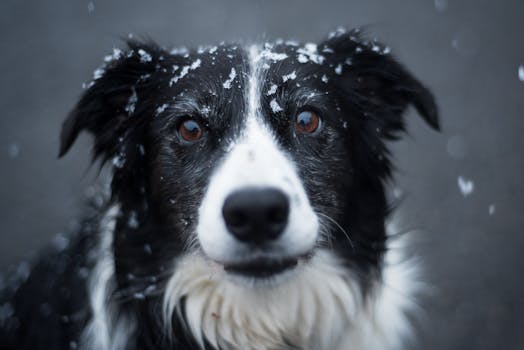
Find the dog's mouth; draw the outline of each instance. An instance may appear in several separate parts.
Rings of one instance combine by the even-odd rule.
[[[299,265],[303,265],[311,258],[313,253],[311,251],[304,254],[293,256],[284,257],[266,256],[262,255],[241,261],[231,262],[221,262],[220,264],[223,268],[225,272],[233,276],[258,279],[262,280],[277,276],[296,269]]]
[[[299,257],[279,258],[278,259],[272,258],[264,258],[263,257],[243,262],[223,264],[224,270],[228,273],[241,276],[255,278],[266,278],[274,276],[295,268],[299,262]]]

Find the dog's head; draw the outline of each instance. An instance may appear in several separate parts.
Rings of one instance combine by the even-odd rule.
[[[62,127],[60,155],[66,153],[81,130],[94,134],[94,155],[105,160],[112,160],[114,167],[112,186],[113,198],[122,207],[113,239],[118,284],[135,290],[149,283],[146,278],[166,275],[177,256],[198,255],[210,264],[210,269],[234,284],[273,286],[293,280],[320,250],[329,252],[366,283],[368,272],[379,269],[386,242],[384,222],[388,209],[383,185],[390,175],[391,167],[385,142],[397,138],[404,126],[403,113],[411,104],[433,128],[438,128],[437,110],[431,93],[389,54],[389,49],[374,42],[361,39],[357,31],[336,33],[319,45],[282,42],[246,48],[238,45],[222,45],[192,51],[178,50],[169,52],[153,44],[131,41],[126,52],[116,50],[105,66],[94,73],[96,77]]]

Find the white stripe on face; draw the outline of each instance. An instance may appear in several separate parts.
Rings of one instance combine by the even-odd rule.
[[[302,255],[310,251],[315,245],[318,234],[318,219],[311,206],[294,164],[289,157],[280,148],[270,129],[264,122],[260,110],[260,105],[264,59],[256,47],[251,47],[249,52],[250,56],[250,72],[246,105],[247,115],[243,132],[231,146],[230,151],[211,177],[210,183],[199,210],[197,233],[200,245],[207,256],[216,261],[223,262],[233,262],[246,261],[253,257],[253,251],[243,243],[237,240],[227,229],[222,214],[222,209],[225,199],[232,193],[249,187],[270,188],[280,190],[289,198],[290,209],[287,225],[282,235],[272,243],[272,249],[268,254],[275,257],[288,257]]]

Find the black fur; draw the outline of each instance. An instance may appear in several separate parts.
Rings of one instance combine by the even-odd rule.
[[[61,134],[60,157],[67,152],[81,131],[89,131],[94,137],[94,158],[113,163],[110,203],[119,203],[121,208],[116,223],[113,246],[117,287],[111,298],[117,305],[119,313],[130,315],[136,320],[137,327],[129,342],[129,349],[198,349],[182,320],[174,317],[173,342],[168,342],[159,316],[163,289],[172,272],[171,261],[183,251],[195,228],[197,210],[213,170],[227,152],[227,143],[239,133],[246,117],[245,97],[249,72],[248,53],[240,46],[221,44],[213,54],[208,51],[171,54],[153,43],[129,41],[128,48],[103,67],[104,74],[92,83],[64,123]],[[386,239],[384,220],[388,213],[384,184],[390,178],[392,169],[386,142],[397,138],[404,129],[403,112],[412,104],[429,125],[438,130],[437,108],[431,93],[377,43],[363,40],[356,31],[337,34],[318,45],[318,52],[326,59],[322,64],[298,62],[295,44],[277,43],[271,48],[273,52],[286,53],[288,58],[270,65],[261,91],[267,91],[272,84],[279,84],[275,97],[284,110],[274,114],[269,105],[270,97],[262,93],[263,114],[277,136],[280,144],[294,158],[314,210],[336,220],[351,237],[351,243],[342,231],[321,216],[322,224],[329,228],[333,249],[360,278],[363,288],[380,273]],[[2,291],[2,302],[13,309],[0,320],[0,342],[2,349],[69,349],[79,345],[80,334],[91,316],[87,297],[85,269],[92,269],[95,263],[98,226],[103,209],[98,209],[98,213],[84,222],[80,233],[72,237],[68,249],[61,252],[48,252],[33,264],[28,277]],[[323,119],[323,131],[314,137],[295,137],[290,130],[291,117],[304,107],[317,110]],[[205,140],[197,145],[183,144],[174,131],[184,116],[198,118],[207,126]],[[229,90],[222,85],[233,67],[240,77]],[[201,64],[176,82],[170,83],[183,67],[189,67],[199,59]],[[321,92],[306,107],[301,102],[310,92]],[[283,83],[281,77],[294,71],[298,77]]]

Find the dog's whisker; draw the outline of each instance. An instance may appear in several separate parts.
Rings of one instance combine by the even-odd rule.
[[[353,250],[355,248],[354,244],[347,231],[335,220],[326,214],[318,212],[317,215],[323,217],[329,221],[333,224],[334,224],[336,228],[338,228],[340,232],[342,232],[347,239]]]

